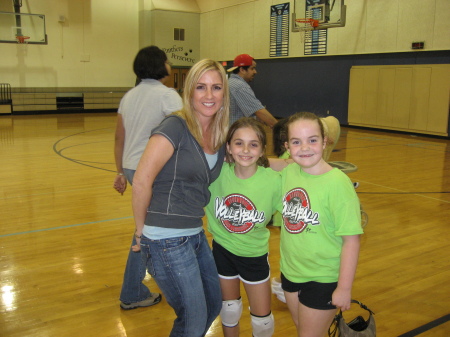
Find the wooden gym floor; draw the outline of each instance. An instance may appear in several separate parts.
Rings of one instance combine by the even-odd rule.
[[[115,113],[20,116],[0,116],[0,173],[2,180],[0,191],[0,236],[1,258],[0,336],[158,336],[167,336],[175,315],[164,299],[157,306],[127,311],[120,310],[118,300],[124,268],[133,229],[130,189],[122,197],[112,189],[115,168],[113,156]],[[449,242],[450,194],[450,140],[365,130],[344,127],[331,160],[352,162],[358,166],[358,171],[348,175],[360,184],[357,192],[370,220],[362,240],[360,260],[352,296],[374,310],[379,337],[398,336],[429,323],[432,327],[419,336],[450,336],[450,330],[450,247]],[[275,318],[275,336],[295,337],[295,330],[286,306],[273,297],[273,311]],[[278,252],[279,229],[271,228],[271,254],[272,277],[279,275]],[[251,336],[248,310],[244,310],[241,325],[242,336]],[[222,335],[219,318],[208,333],[209,337]],[[154,281],[148,275],[145,281],[153,291],[158,291]],[[433,322],[441,317],[441,324]]]

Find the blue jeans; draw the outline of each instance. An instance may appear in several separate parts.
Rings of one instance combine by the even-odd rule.
[[[149,289],[142,282],[145,277],[146,273],[146,266],[142,261],[140,252],[133,252],[130,245],[128,257],[124,274],[123,282],[120,297],[120,301],[127,304],[138,302],[142,301],[150,297],[151,293]],[[136,245],[136,240],[133,233],[132,245]]]
[[[141,238],[141,255],[147,266],[148,271],[154,278],[170,306],[174,309],[177,316],[169,337],[195,337],[204,336],[215,319],[219,315],[222,305],[221,293],[218,274],[212,254],[203,230],[197,235],[157,240],[152,240],[145,237]]]
[[[150,297],[150,291],[142,282],[145,277],[146,267],[142,262],[141,256],[140,252],[132,252],[131,246],[136,244],[134,233],[130,248],[124,275],[120,297],[120,301],[127,304],[138,302],[142,301]],[[131,186],[135,171],[136,170],[124,169],[125,176],[130,184]]]

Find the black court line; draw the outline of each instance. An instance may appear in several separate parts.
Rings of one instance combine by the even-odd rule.
[[[62,150],[63,151],[69,148],[77,146],[79,146],[82,144],[78,144],[61,148],[60,150],[56,150],[59,143],[66,139],[74,136],[91,132],[95,132],[101,130],[107,130],[112,128],[102,128],[100,129],[90,130],[77,133],[63,137],[53,144],[53,149],[56,154],[65,159],[73,162],[78,164],[97,169],[110,172],[115,172],[115,170],[107,169],[91,165],[85,164],[87,163],[100,164],[109,164],[107,163],[102,163],[80,160],[68,157],[62,154]],[[85,143],[81,145],[91,144],[93,143]],[[105,142],[106,141],[101,141],[101,142]]]
[[[404,334],[397,336],[400,337],[413,337],[432,329],[450,320],[450,314],[446,315],[426,324],[423,325]]]

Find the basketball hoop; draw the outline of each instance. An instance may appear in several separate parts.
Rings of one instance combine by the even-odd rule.
[[[31,37],[27,36],[16,36],[16,41],[17,39],[18,44],[22,44],[26,43],[25,44],[29,42],[27,40]]]
[[[309,32],[313,30],[317,27],[319,26],[319,20],[310,18],[299,18],[301,19],[296,19],[295,21],[300,24],[298,28],[299,29],[301,42],[304,43],[305,39],[306,32]]]
[[[307,30],[313,30],[314,28],[319,26],[319,20],[314,19],[310,18],[302,18],[294,20],[299,23],[303,23],[305,27],[303,28],[308,28]],[[312,28],[309,28],[310,26]],[[301,26],[300,29],[302,28]],[[309,24],[309,27],[308,26]]]

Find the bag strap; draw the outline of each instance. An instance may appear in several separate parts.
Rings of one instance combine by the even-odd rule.
[[[330,326],[328,330],[328,336],[331,337],[338,337],[338,325],[336,316]]]
[[[328,336],[331,337],[335,337],[339,336],[338,328],[339,322],[343,317],[342,312],[340,309],[339,311],[335,316],[332,323],[331,324],[328,331]],[[352,298],[351,303],[352,303],[360,305],[360,307],[368,311],[372,315],[376,314],[365,305],[363,303],[353,299]]]
[[[359,304],[361,308],[366,309],[364,310],[370,311],[368,312],[373,315],[376,314],[365,305],[363,303],[353,299],[352,298],[351,303]],[[342,314],[341,310],[340,313],[341,314]]]

